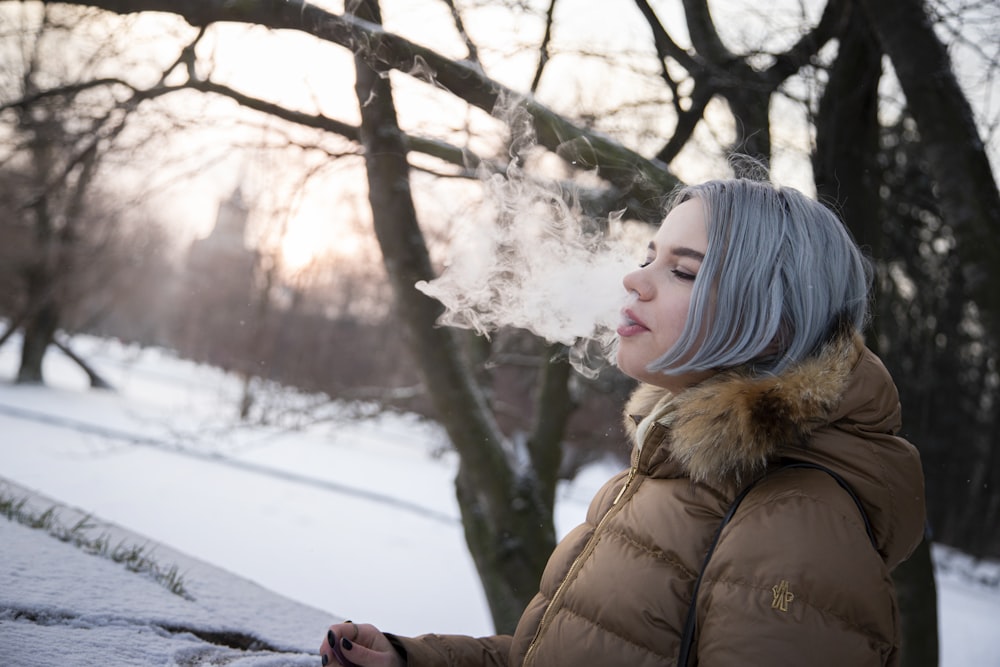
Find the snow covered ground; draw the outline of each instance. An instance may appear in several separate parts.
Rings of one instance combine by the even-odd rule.
[[[239,381],[216,370],[176,359],[161,350],[130,347],[111,341],[79,337],[72,342],[117,389],[113,392],[88,390],[86,377],[57,351],[46,356],[46,387],[13,386],[19,343],[10,340],[0,351],[0,499],[37,493],[30,505],[39,512],[59,503],[58,521],[71,527],[85,513],[91,515],[89,534],[151,549],[160,568],[177,567],[189,596],[180,598],[149,577],[21,524],[0,520],[0,652],[4,666],[45,664],[69,657],[73,665],[233,664],[252,666],[318,664],[316,652],[327,624],[347,616],[403,635],[430,632],[491,634],[488,610],[463,539],[452,484],[456,463],[439,428],[408,415],[365,416],[363,407],[334,405],[292,392],[262,389],[254,414],[267,424],[240,428],[236,413],[241,391]],[[943,667],[1000,666],[1000,589],[998,564],[974,563],[953,552],[937,549]],[[611,462],[594,465],[560,490],[556,525],[563,534],[580,520],[592,493],[615,469]]]
[[[152,555],[160,562],[168,562],[184,571],[184,596],[175,594],[150,577],[129,570],[110,559],[90,555],[73,544],[55,539],[47,532],[0,519],[0,662],[7,667],[21,667],[66,664],[77,666],[234,665],[239,667],[316,666],[316,634],[332,619],[331,615],[278,595],[255,584],[159,544]],[[108,537],[114,545],[148,545],[149,538],[88,518],[89,530]],[[53,506],[53,500],[32,494],[24,511],[44,511]],[[85,517],[71,508],[59,507],[59,518],[75,523]],[[2,481],[0,491],[26,497],[27,489]]]

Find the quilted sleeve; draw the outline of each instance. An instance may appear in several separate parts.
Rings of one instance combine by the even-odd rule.
[[[511,636],[503,635],[477,638],[458,635],[428,634],[411,638],[388,635],[391,643],[400,651],[406,655],[407,667],[507,667]]]

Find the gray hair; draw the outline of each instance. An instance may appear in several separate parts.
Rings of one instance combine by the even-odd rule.
[[[867,325],[872,268],[841,221],[829,208],[794,189],[744,177],[684,187],[674,194],[670,208],[690,199],[700,200],[704,208],[708,239],[706,255],[693,287],[692,300],[683,332],[673,347],[649,366],[649,370],[672,374],[695,370],[718,369],[749,364],[755,373],[777,373],[815,353],[843,323],[861,330]]]

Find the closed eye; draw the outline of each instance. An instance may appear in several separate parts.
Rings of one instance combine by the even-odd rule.
[[[682,280],[689,281],[694,281],[696,277],[695,275],[679,269],[673,269],[672,272],[676,277]]]

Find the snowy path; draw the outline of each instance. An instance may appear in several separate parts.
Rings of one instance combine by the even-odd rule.
[[[380,493],[330,480],[315,477],[239,459],[221,452],[206,452],[184,447],[164,439],[102,426],[77,419],[66,418],[40,411],[0,404],[0,415],[16,419],[34,422],[41,425],[56,427],[82,434],[96,436],[107,441],[158,448],[181,456],[186,456],[282,480],[331,492],[350,495],[370,501],[384,504],[398,510],[451,524],[460,522],[457,516],[440,512],[435,509],[402,499],[396,495]]]

